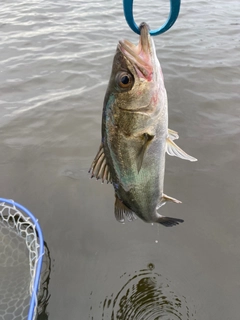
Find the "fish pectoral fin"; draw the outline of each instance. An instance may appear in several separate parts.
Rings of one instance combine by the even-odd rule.
[[[182,202],[172,197],[168,196],[165,194],[163,194],[160,200],[160,202],[157,208],[157,209],[166,204],[167,201],[171,201],[178,204],[181,203],[182,203]]]
[[[136,160],[137,162],[137,169],[139,174],[140,169],[141,169],[145,153],[146,153],[147,148],[152,140],[153,140],[154,137],[155,136],[147,133],[144,133],[141,137],[143,140],[143,145],[139,152]]]
[[[171,156],[175,156],[185,160],[188,160],[192,162],[195,161],[197,161],[197,159],[189,155],[185,152],[179,147],[168,137],[167,139],[167,143],[166,152]]]
[[[178,223],[183,223],[184,221],[185,220],[175,218],[167,217],[159,215],[158,220],[157,218],[156,222],[161,224],[167,227],[171,227],[180,224]]]
[[[116,220],[120,222],[120,223],[124,223],[125,221],[125,215],[128,221],[132,221],[136,219],[138,219],[137,218],[134,212],[130,209],[115,195],[115,216]]]
[[[178,132],[174,131],[175,130],[168,129],[168,136],[171,140],[175,140],[179,138]]]
[[[91,173],[91,178],[96,177],[97,181],[98,179],[102,179],[102,183],[105,181],[112,183],[111,175],[109,169],[109,168],[106,162],[106,158],[104,153],[103,144],[101,143],[99,150],[89,170],[89,173]]]

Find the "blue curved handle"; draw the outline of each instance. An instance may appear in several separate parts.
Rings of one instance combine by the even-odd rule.
[[[172,26],[175,22],[178,16],[180,10],[180,6],[181,0],[170,0],[170,13],[167,22],[164,24],[158,29],[150,30],[150,35],[155,36],[165,32],[172,27]],[[129,26],[135,33],[140,34],[140,32],[139,28],[136,24],[133,17],[133,0],[123,0],[123,4],[124,14],[127,22]]]

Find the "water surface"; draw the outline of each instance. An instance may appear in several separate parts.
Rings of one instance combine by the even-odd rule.
[[[240,116],[239,112],[240,90],[240,29],[239,20],[240,2],[236,0],[225,1],[189,0],[182,1],[180,17],[170,31],[155,38],[157,53],[162,67],[169,100],[169,127],[179,132],[179,146],[198,159],[197,164],[166,156],[165,193],[184,202],[180,205],[170,203],[162,208],[162,214],[182,218],[185,224],[172,228],[147,224],[139,219],[121,226],[114,218],[114,199],[112,186],[102,184],[89,178],[87,171],[99,147],[102,103],[110,73],[111,65],[118,40],[124,38],[137,43],[139,37],[129,29],[123,17],[122,1],[84,1],[20,0],[14,3],[6,0],[0,7],[0,141],[1,145],[0,168],[1,177],[0,190],[1,197],[11,198],[29,208],[38,217],[51,253],[52,267],[49,289],[50,298],[45,319],[125,319],[126,312],[131,312],[132,319],[165,319],[174,320],[239,319],[240,271],[240,232],[239,199],[240,179],[239,167],[240,151]],[[138,23],[145,21],[154,29],[164,22],[168,15],[169,1],[139,1],[135,2],[135,18]],[[157,313],[152,315],[137,313],[137,307],[155,302]],[[139,297],[146,299],[141,304]],[[129,283],[128,292],[124,289]]]

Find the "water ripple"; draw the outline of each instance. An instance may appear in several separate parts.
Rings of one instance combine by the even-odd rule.
[[[195,319],[196,313],[193,307],[189,306],[186,297],[176,294],[171,288],[171,283],[168,279],[164,279],[159,273],[153,271],[155,266],[150,262],[147,269],[140,270],[135,272],[134,275],[125,275],[121,276],[121,281],[126,281],[118,293],[113,293],[105,298],[103,302],[101,302],[99,307],[101,311],[101,318],[103,320],[111,319],[112,320],[156,320],[160,319],[167,320],[186,320]],[[92,320],[100,318],[100,316],[96,317],[92,314],[93,310],[91,306],[91,314],[88,318]]]

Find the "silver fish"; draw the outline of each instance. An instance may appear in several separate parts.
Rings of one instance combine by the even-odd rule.
[[[101,145],[89,171],[93,177],[112,183],[115,191],[115,216],[118,221],[125,222],[125,217],[130,221],[134,220],[137,216],[146,222],[156,222],[168,226],[172,226],[184,221],[180,219],[167,217],[158,214],[157,210],[168,201],[179,203],[182,202],[163,193],[165,168],[165,153],[190,161],[198,161],[186,153],[172,141],[178,138],[178,133],[168,128],[168,104],[162,71],[156,53],[154,43],[149,34],[149,26],[144,22],[140,26],[140,40],[137,46],[126,40],[119,42],[113,62],[111,75],[104,101],[102,117],[102,134]]]

